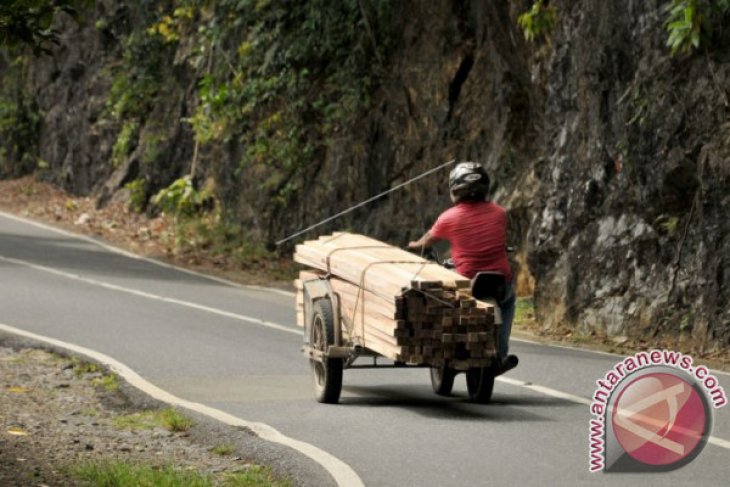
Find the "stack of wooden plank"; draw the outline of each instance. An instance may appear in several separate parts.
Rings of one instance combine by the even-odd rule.
[[[297,245],[294,260],[313,269],[301,272],[295,284],[297,288],[298,325],[304,325],[302,288],[305,281],[327,277],[340,302],[344,336],[349,342],[359,344],[393,360],[416,364],[447,365],[460,369],[487,366],[494,355],[495,347],[494,309],[487,304],[474,300],[469,291],[470,282],[456,273],[411,253],[361,235],[345,233],[338,233]]]

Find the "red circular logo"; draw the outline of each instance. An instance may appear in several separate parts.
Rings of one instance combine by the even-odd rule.
[[[707,414],[703,400],[693,386],[680,377],[669,373],[652,373],[641,376],[629,383],[621,392],[613,405],[612,420],[616,439],[627,454],[642,463],[650,465],[671,465],[689,456],[697,448],[706,432]]]

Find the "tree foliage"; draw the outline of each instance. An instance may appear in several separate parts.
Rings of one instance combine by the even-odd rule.
[[[541,36],[547,36],[553,29],[557,20],[557,13],[555,7],[549,4],[549,0],[536,0],[529,10],[520,15],[517,20],[518,25],[522,28],[525,39],[530,42]]]
[[[209,195],[199,191],[195,188],[191,177],[188,175],[174,181],[170,186],[159,191],[153,198],[153,202],[166,212],[176,216],[192,216],[200,207]]]
[[[19,176],[29,173],[36,169],[40,162],[38,141],[42,119],[38,104],[33,95],[24,84],[26,68],[29,62],[29,56],[21,53],[0,52],[0,69],[2,73],[2,83],[0,83],[0,178]]]
[[[233,143],[245,147],[237,170],[269,175],[262,184],[270,192],[273,205],[282,204],[298,189],[297,177],[304,168],[327,148],[328,144],[342,135],[370,105],[371,94],[379,72],[383,70],[381,61],[390,47],[393,2],[385,0],[311,0],[307,2],[290,2],[283,0],[219,0],[213,10],[200,9],[199,17],[204,20],[197,30],[203,36],[198,65],[205,67],[198,85],[198,108],[189,119],[199,143],[223,145]],[[183,2],[151,30],[168,41],[178,39],[193,17],[184,8],[192,4]]]
[[[63,12],[78,20],[80,11],[92,1],[89,0],[3,0],[0,4],[0,44],[11,47],[16,46],[20,44],[30,46],[36,54],[44,52],[49,54],[51,45],[58,43],[58,31],[53,28],[53,21],[58,14]]]
[[[727,17],[730,12],[730,0],[673,0],[666,6],[667,15],[666,28],[669,34],[666,45],[671,48],[672,54],[687,53],[699,48],[701,44],[707,45],[712,43],[713,39],[726,24]]]

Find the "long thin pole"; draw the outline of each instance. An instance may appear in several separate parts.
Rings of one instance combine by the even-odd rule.
[[[380,193],[362,202],[325,219],[276,242],[275,242],[277,246],[309,231],[355,210],[372,202],[413,182],[429,175],[447,166],[455,163],[455,158],[442,164],[408,180],[394,187]]]

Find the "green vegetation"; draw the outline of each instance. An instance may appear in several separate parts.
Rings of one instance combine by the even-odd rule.
[[[554,6],[549,5],[549,1],[541,0],[536,0],[530,9],[519,16],[517,20],[518,25],[522,28],[524,36],[527,41],[531,42],[540,37],[547,37],[553,30],[557,20],[557,12]]]
[[[192,178],[188,175],[175,181],[168,187],[161,190],[152,198],[152,202],[164,211],[174,216],[174,245],[181,252],[196,252],[204,250],[213,256],[223,258],[235,267],[248,268],[275,260],[273,254],[267,250],[263,244],[248,238],[246,232],[239,224],[226,222],[222,217],[220,207],[214,196],[215,192],[213,180],[209,179],[200,190],[195,188]],[[271,278],[291,279],[290,275],[277,266],[271,269]],[[134,204],[140,199],[132,197],[130,204]]]
[[[4,52],[8,66],[4,81],[0,87],[0,176],[20,176],[34,171],[40,163],[38,141],[42,119],[42,115],[32,95],[25,87],[24,80],[29,60],[27,56],[20,54],[18,50]]]
[[[100,377],[92,379],[92,385],[103,387],[106,391],[111,392],[116,392],[119,388],[119,379],[117,375],[112,373],[113,374],[105,374]]]
[[[257,174],[271,198],[274,208],[285,206],[293,194],[300,190],[301,172],[368,109],[380,60],[390,47],[390,25],[393,3],[385,0],[360,0],[293,2],[278,0],[222,0],[216,4],[215,22],[205,23],[199,28],[203,38],[197,64],[206,67],[198,86],[198,106],[190,121],[199,144],[224,144],[234,141],[246,148],[238,164],[237,173]],[[238,46],[235,50],[223,48],[231,45]]]
[[[73,366],[73,370],[76,376],[79,377],[83,376],[85,374],[99,373],[103,371],[99,366],[93,363],[88,362],[84,362],[77,359],[72,359]]]
[[[164,427],[170,431],[175,432],[181,432],[186,431],[192,427],[194,423],[191,419],[185,416],[173,409],[169,408],[170,409],[164,409],[159,412],[159,417]]]
[[[122,162],[132,151],[136,146],[140,128],[138,120],[134,120],[124,122],[112,150],[112,163],[115,167],[119,166]]]
[[[98,417],[100,412],[93,408],[89,407],[90,408],[84,408],[79,411],[79,414],[83,416],[92,417]]]
[[[675,216],[659,215],[654,222],[655,226],[659,226],[666,234],[670,235],[674,235],[677,230],[679,222],[679,218]]]
[[[175,246],[180,248],[197,250],[210,247],[213,241],[210,236],[220,227],[218,213],[206,213],[204,205],[207,200],[212,199],[212,191],[208,187],[200,191],[195,187],[192,176],[188,175],[174,181],[171,185],[159,191],[152,199],[153,204],[174,217]]]
[[[521,297],[516,299],[514,322],[518,324],[521,323],[528,323],[534,321],[535,317],[534,310],[534,303],[532,298]]]
[[[107,110],[114,119],[128,123],[141,122],[151,109],[153,101],[160,88],[161,67],[165,64],[165,49],[161,40],[154,36],[150,36],[143,32],[132,32],[123,42],[123,49],[122,62],[112,69],[113,82],[110,88]]]
[[[226,456],[232,454],[235,450],[233,446],[228,444],[222,444],[211,448],[210,451],[215,454],[222,456]]]
[[[290,482],[276,479],[271,470],[265,467],[253,466],[239,472],[215,475],[198,473],[179,466],[167,465],[162,467],[140,464],[131,464],[117,460],[112,461],[99,461],[87,462],[69,469],[74,476],[81,481],[95,486],[116,487],[136,486],[147,487],[159,486],[172,487],[286,487],[291,486]]]
[[[37,167],[39,159],[37,142],[40,129],[41,116],[37,106],[26,94],[21,92],[15,100],[7,98],[0,98],[0,174],[24,174],[32,171]]]
[[[177,0],[150,25],[144,33],[164,45],[176,44],[187,38],[198,39],[186,65],[198,73],[197,105],[186,121],[193,129],[195,149],[190,171],[155,194],[152,201],[165,211],[176,216],[176,245],[183,248],[209,248],[252,263],[270,257],[257,236],[254,241],[231,217],[231,209],[220,204],[214,192],[198,188],[199,173],[210,174],[222,149],[235,146],[244,149],[225,171],[233,178],[254,179],[266,203],[262,219],[274,219],[302,189],[307,169],[323,156],[328,147],[349,132],[371,105],[371,94],[383,69],[382,60],[391,48],[393,3],[385,0],[360,0],[293,2],[281,0],[222,0],[214,4]],[[236,201],[224,201],[232,206]]]
[[[730,12],[730,0],[672,0],[667,6],[667,20],[665,24],[668,32],[667,46],[671,48],[672,54],[687,53],[700,48],[701,44],[708,45],[712,43],[714,36],[727,26],[727,17]]]
[[[125,188],[130,192],[129,199],[129,209],[135,212],[139,213],[143,211],[147,202],[147,184],[146,180],[142,178],[138,178],[125,184]]]
[[[153,203],[157,205],[164,211],[177,217],[190,217],[196,214],[199,210],[204,201],[209,195],[204,191],[198,191],[195,187],[193,183],[192,177],[188,175],[176,180],[168,187],[161,190],[154,196]]]
[[[23,45],[29,46],[37,54],[50,53],[50,47],[58,42],[58,32],[51,27],[56,16],[63,12],[79,21],[79,11],[92,2],[85,0],[16,0],[0,2],[0,45],[4,45],[12,48]]]
[[[178,42],[182,34],[183,24],[189,24],[194,18],[195,11],[192,5],[188,5],[175,8],[172,15],[163,15],[161,19],[147,29],[147,33],[151,35],[158,35],[162,37],[165,43],[171,43]]]
[[[123,429],[133,430],[152,429],[158,427],[166,429],[172,432],[181,432],[186,431],[192,427],[194,423],[191,419],[171,408],[164,409],[145,411],[140,412],[118,417],[113,420],[113,425],[118,428]]]
[[[240,209],[253,192],[257,201],[251,201],[262,221],[276,221],[303,190],[306,177],[314,171],[330,147],[352,134],[372,105],[370,97],[387,71],[385,62],[398,33],[395,28],[397,4],[387,0],[359,0],[291,2],[286,0],[222,0],[215,2],[176,0],[162,3],[136,0],[119,9],[98,9],[94,25],[107,61],[99,79],[109,80],[105,109],[93,119],[102,133],[115,132],[108,164],[123,171],[133,153],[140,163],[129,168],[130,209],[143,212],[149,201],[176,216],[176,243],[193,248],[219,246],[240,256],[270,257],[263,249],[266,227],[252,234],[239,225]],[[0,94],[0,176],[24,175],[49,164],[40,160],[37,143],[42,117],[31,96],[21,97],[14,91]],[[243,184],[226,181],[224,189],[234,186],[241,190],[237,196],[220,200],[216,192],[206,193],[200,179],[213,176],[250,182],[251,192]],[[180,160],[179,154],[186,154],[186,141],[172,149],[171,124],[188,123],[195,147],[190,161]],[[174,119],[192,88],[197,96],[183,120]],[[77,3],[66,1],[51,4],[60,7]],[[10,85],[5,75],[3,89]]]
[[[91,383],[95,386],[103,387],[106,391],[113,392],[119,390],[119,379],[117,375],[112,373],[104,374],[101,367],[93,363],[81,361],[81,360],[74,358],[72,361],[74,374],[78,377],[81,377],[87,374],[98,374],[98,376],[91,379]]]
[[[148,465],[131,465],[121,461],[107,461],[105,462],[88,462],[71,469],[74,476],[80,480],[96,486],[130,486],[134,485],[143,486],[174,486],[205,487],[213,485],[210,478],[197,473],[170,466],[158,468]]]
[[[102,18],[97,21],[97,28],[104,30],[112,30],[114,36],[119,38],[122,50],[120,62],[111,65],[107,69],[107,75],[112,81],[109,91],[104,118],[113,122],[119,127],[116,141],[113,146],[111,162],[114,167],[118,167],[141,143],[144,150],[142,160],[145,164],[152,165],[160,155],[159,144],[164,138],[149,131],[146,141],[140,140],[143,127],[151,125],[150,117],[163,91],[164,84],[168,79],[164,71],[169,64],[173,51],[163,38],[144,29],[133,30],[129,32],[115,32],[117,20]],[[153,23],[160,15],[152,2],[138,1],[135,6],[144,24]],[[156,123],[163,126],[161,122]]]
[[[238,225],[225,223],[214,218],[198,218],[185,221],[178,226],[177,237],[180,245],[193,248],[212,249],[214,254],[227,256],[242,263],[246,262],[254,264],[268,258],[269,254],[263,246],[245,238],[245,230]]]

